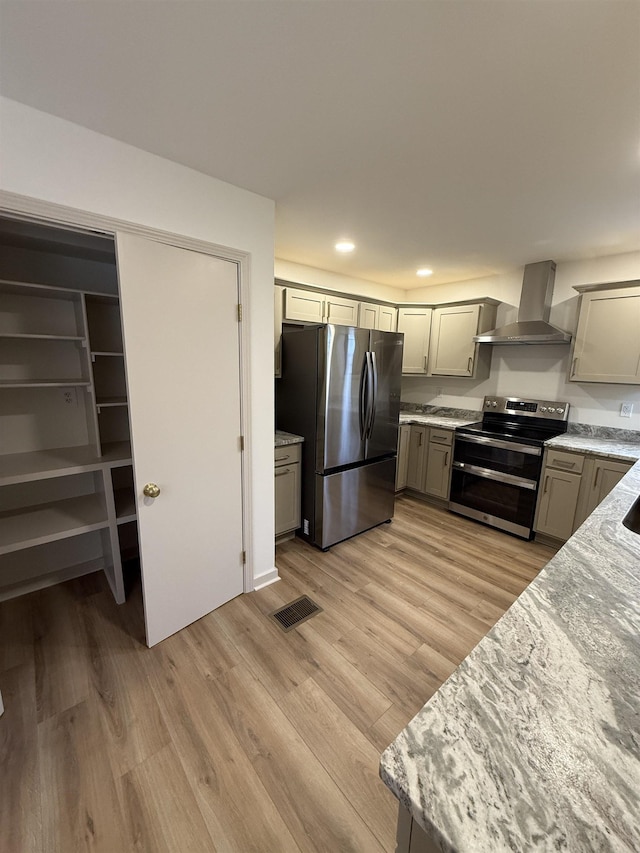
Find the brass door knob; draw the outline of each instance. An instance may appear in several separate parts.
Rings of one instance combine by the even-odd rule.
[[[156,484],[152,483],[147,483],[143,489],[143,493],[146,497],[154,498],[158,497],[160,493],[160,488]]]

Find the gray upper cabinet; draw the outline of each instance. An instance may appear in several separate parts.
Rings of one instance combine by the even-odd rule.
[[[437,306],[421,304],[396,306],[361,300],[323,290],[314,290],[303,287],[290,287],[277,278],[275,310],[275,346],[276,376],[280,375],[279,339],[282,322],[301,323],[330,323],[383,331],[402,332],[404,336],[402,374],[409,375],[463,377],[482,379],[488,378],[492,350],[491,346],[473,343],[473,336],[495,327],[497,300],[487,298]]]
[[[427,374],[432,309],[424,306],[415,306],[413,307],[400,307],[398,313],[397,331],[404,333],[404,341],[402,374]]]
[[[633,384],[640,384],[640,280],[603,285],[576,287],[581,293],[577,328],[575,336],[569,377],[570,381]]]
[[[359,302],[358,327],[363,328],[385,331],[397,331],[397,308],[380,304],[364,302]]]
[[[492,302],[480,302],[473,304],[463,304],[437,307],[433,308],[428,366],[428,376],[458,376],[462,377],[487,378],[489,374],[491,351],[490,346],[475,344],[472,337],[494,327],[496,316],[496,304]]]
[[[284,287],[276,285],[274,289],[274,373],[276,378],[280,378],[282,367],[282,345],[281,341],[282,333],[283,306],[284,296]]]
[[[311,323],[331,323],[339,325],[350,325],[357,326],[359,301],[326,293],[285,287],[284,320]]]

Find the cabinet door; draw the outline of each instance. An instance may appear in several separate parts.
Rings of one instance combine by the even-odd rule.
[[[425,475],[425,468],[427,459],[428,427],[416,425],[411,425],[408,455],[406,486],[419,491],[424,491]]]
[[[379,305],[371,303],[360,302],[359,306],[358,325],[360,328],[371,329],[373,330],[378,329]]]
[[[242,482],[241,478],[239,341],[237,317],[238,289],[236,264],[124,233],[117,233],[117,254],[129,393],[147,644],[153,645],[243,592]],[[157,498],[143,497],[144,485],[153,482],[162,490]],[[224,401],[224,416],[220,410],[220,401]]]
[[[276,285],[274,289],[274,373],[276,378],[281,377],[281,371],[282,367],[281,360],[281,352],[282,326],[283,312],[284,290],[282,286]]]
[[[325,314],[325,295],[313,291],[301,290],[285,287],[284,320],[300,321],[311,323],[320,323],[324,322]]]
[[[429,375],[473,376],[476,345],[471,338],[477,333],[480,305],[476,304],[433,309],[431,337],[429,352]]]
[[[326,302],[325,311],[325,322],[339,325],[358,326],[358,312],[359,304],[357,301],[340,297],[326,295],[325,298]]]
[[[572,535],[574,528],[574,521],[581,481],[581,475],[546,468],[543,473],[541,490],[535,527],[536,531],[566,541]]]
[[[297,529],[300,525],[300,464],[293,464],[275,468],[275,536]]]
[[[378,324],[377,328],[382,331],[390,331],[395,332],[397,329],[397,321],[398,309],[391,306],[380,305],[378,315]]]
[[[587,491],[583,511],[585,519],[595,509],[627,472],[631,466],[630,464],[607,459],[595,459],[592,471],[587,482]]]
[[[411,429],[411,425],[404,424],[399,427],[398,434],[398,448],[396,478],[396,492],[406,488],[408,467],[409,447]]]
[[[449,496],[451,465],[452,458],[453,432],[447,429],[432,428],[430,429],[424,488],[425,493],[447,500]]]
[[[605,291],[584,293],[581,298],[570,377],[574,381],[604,382],[640,385],[640,288],[621,288]]]
[[[426,374],[432,311],[430,308],[416,307],[418,308],[400,308],[398,314],[398,331],[404,333],[403,362],[402,370],[403,374]]]

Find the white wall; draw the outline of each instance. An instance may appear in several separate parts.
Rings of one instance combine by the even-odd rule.
[[[619,428],[640,430],[640,388],[636,386],[568,382],[566,378],[569,365],[570,346],[521,346],[493,347],[491,377],[483,383],[465,379],[449,380],[441,378],[403,377],[402,400],[408,402],[480,409],[483,397],[488,394],[528,396],[536,398],[568,401],[571,405],[570,420]],[[550,322],[574,334],[577,320],[578,292],[573,289],[574,285],[640,279],[640,252],[636,252],[561,264],[557,268]],[[498,311],[497,326],[515,320],[522,282],[523,270],[514,273],[452,284],[432,286],[410,291],[408,295],[412,301],[442,302],[486,296],[497,298],[503,302]],[[619,418],[621,401],[633,401],[634,413],[631,418]]]
[[[274,412],[272,364],[273,339],[271,322],[263,321],[273,313],[273,269],[274,205],[272,201],[5,98],[0,98],[0,189],[30,197],[179,234],[250,253],[251,261],[250,309],[247,326],[250,330],[250,360],[251,392],[249,422],[252,440],[252,472],[253,506],[250,519],[255,562],[254,575],[258,584],[274,572],[273,449]],[[224,400],[220,414],[224,418]]]
[[[406,293],[404,289],[396,288],[357,278],[339,274],[275,258],[275,277],[287,281],[311,285],[335,291],[343,292],[359,296],[393,302],[401,302],[406,300]]]

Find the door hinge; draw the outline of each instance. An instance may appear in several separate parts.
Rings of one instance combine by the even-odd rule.
[[[244,442],[244,436],[240,435],[239,438],[240,452],[244,451],[245,447]]]
[[[242,315],[242,304],[239,303],[237,306],[237,316],[238,322],[241,322],[243,318]]]
[[[243,565],[246,564],[246,550],[243,550],[241,553],[241,560]]]

